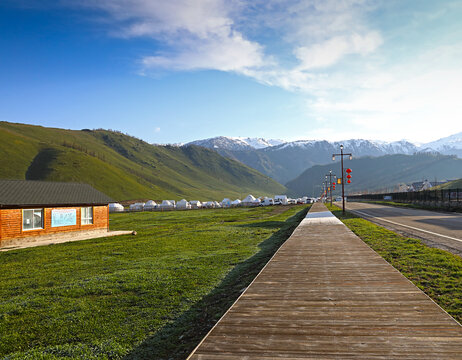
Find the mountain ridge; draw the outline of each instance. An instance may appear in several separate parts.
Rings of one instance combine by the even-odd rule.
[[[14,123],[0,122],[0,177],[6,179],[33,179],[37,180],[83,182],[87,183],[117,200],[124,200],[150,198],[157,200],[168,198],[190,198],[216,200],[223,197],[243,197],[247,192],[263,195],[285,192],[285,187],[272,179],[241,163],[222,156],[211,150],[196,146],[179,147],[175,146],[154,146],[134,137],[117,132],[102,129],[92,130],[69,130]]]
[[[410,183],[425,180],[447,180],[462,177],[462,160],[453,155],[445,155],[434,153],[418,153],[414,155],[395,154],[378,157],[363,157],[345,161],[344,166],[352,169],[352,179],[351,184],[345,184],[345,193],[381,190],[385,192],[390,192],[401,183]],[[320,192],[322,182],[331,169],[337,176],[341,177],[340,164],[338,162],[328,165],[317,165],[306,170],[300,175],[286,184],[290,195],[295,196],[305,195]],[[338,185],[334,194],[339,195],[342,187]]]
[[[435,152],[435,149],[427,146],[429,143],[418,146],[406,140],[402,140],[390,142],[364,139],[352,139],[340,141],[314,140],[299,140],[258,148],[253,147],[247,142],[243,142],[240,138],[222,137],[217,137],[191,142],[197,145],[209,148],[227,157],[241,162],[278,181],[283,184],[294,179],[307,169],[313,166],[331,163],[332,154],[339,152],[340,144],[344,145],[345,152],[352,153],[354,157],[373,156],[380,156],[398,154],[410,155],[422,152]],[[454,145],[459,146],[455,137],[451,148],[443,148],[444,138],[438,143],[441,154],[462,156],[462,140],[460,143],[460,151]]]

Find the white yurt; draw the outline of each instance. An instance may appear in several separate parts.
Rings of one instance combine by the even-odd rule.
[[[186,210],[191,209],[191,205],[190,204],[186,199],[181,199],[183,200],[178,201],[176,205],[176,208],[179,210]]]
[[[163,200],[161,204],[157,207],[160,208],[162,210],[172,210],[176,207],[175,206],[171,201],[167,200]]]
[[[156,209],[157,205],[156,201],[150,200],[146,202],[144,208],[145,211],[152,211]]]
[[[246,198],[242,200],[242,205],[245,206],[254,206],[254,201],[255,203],[256,199],[253,195],[249,194]]]
[[[119,203],[110,203],[109,206],[109,211],[110,213],[119,212],[123,212],[124,210],[124,206]]]
[[[145,203],[134,203],[129,206],[129,210],[132,211],[143,211],[144,209]]]
[[[286,195],[277,195],[274,197],[275,203],[279,203],[283,205],[287,205],[288,203],[288,199]]]
[[[241,202],[242,203],[240,199],[235,199],[237,200],[232,201],[231,205],[232,207],[236,207],[241,206]]]
[[[196,200],[192,200],[191,202],[190,200],[191,209],[198,209],[202,208],[202,203],[200,201]]]
[[[256,198],[252,203],[251,207],[252,206],[260,206],[261,204],[261,200],[258,198]]]
[[[224,208],[230,207],[231,205],[231,200],[228,198],[224,198],[221,202],[221,206]]]
[[[206,208],[215,208],[215,203],[212,201],[208,201],[204,204],[206,205],[202,205]]]
[[[214,202],[215,208],[222,208],[221,204],[219,202],[215,201]]]

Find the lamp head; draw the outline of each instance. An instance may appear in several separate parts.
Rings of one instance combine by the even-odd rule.
[[[340,149],[343,150],[344,149],[343,145],[344,144],[340,145]]]
[[[353,158],[351,154],[349,157],[349,160],[353,160],[351,159]]]
[[[335,155],[333,155],[332,158],[333,161],[335,161]]]

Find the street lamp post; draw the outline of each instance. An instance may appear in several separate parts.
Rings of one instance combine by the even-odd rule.
[[[331,171],[330,169],[329,174],[326,175],[326,180],[328,176],[329,178],[329,183],[328,183],[330,190],[330,204],[332,207],[333,197],[332,193],[333,189],[333,186],[332,177],[336,178],[336,175],[334,174],[332,174],[332,169]]]
[[[339,146],[341,151],[340,154],[333,154],[332,156],[332,160],[335,161],[335,156],[340,156],[341,158],[341,173],[342,193],[342,210],[343,216],[345,213],[345,205],[344,186],[344,176],[343,157],[345,156],[349,156],[349,159],[352,160],[352,154],[350,153],[344,153],[343,150],[344,149],[343,144]]]

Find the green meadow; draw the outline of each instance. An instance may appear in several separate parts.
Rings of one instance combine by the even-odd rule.
[[[344,217],[338,207],[333,206],[328,208],[368,245],[430,297],[459,322],[462,323],[462,258],[447,251],[429,247],[417,239],[410,238],[400,235],[347,212]]]
[[[149,212],[111,215],[110,226],[113,230],[136,230],[138,234],[38,247],[0,253],[0,359],[184,359],[251,281],[307,213],[307,206],[278,207],[202,210],[183,212]]]

